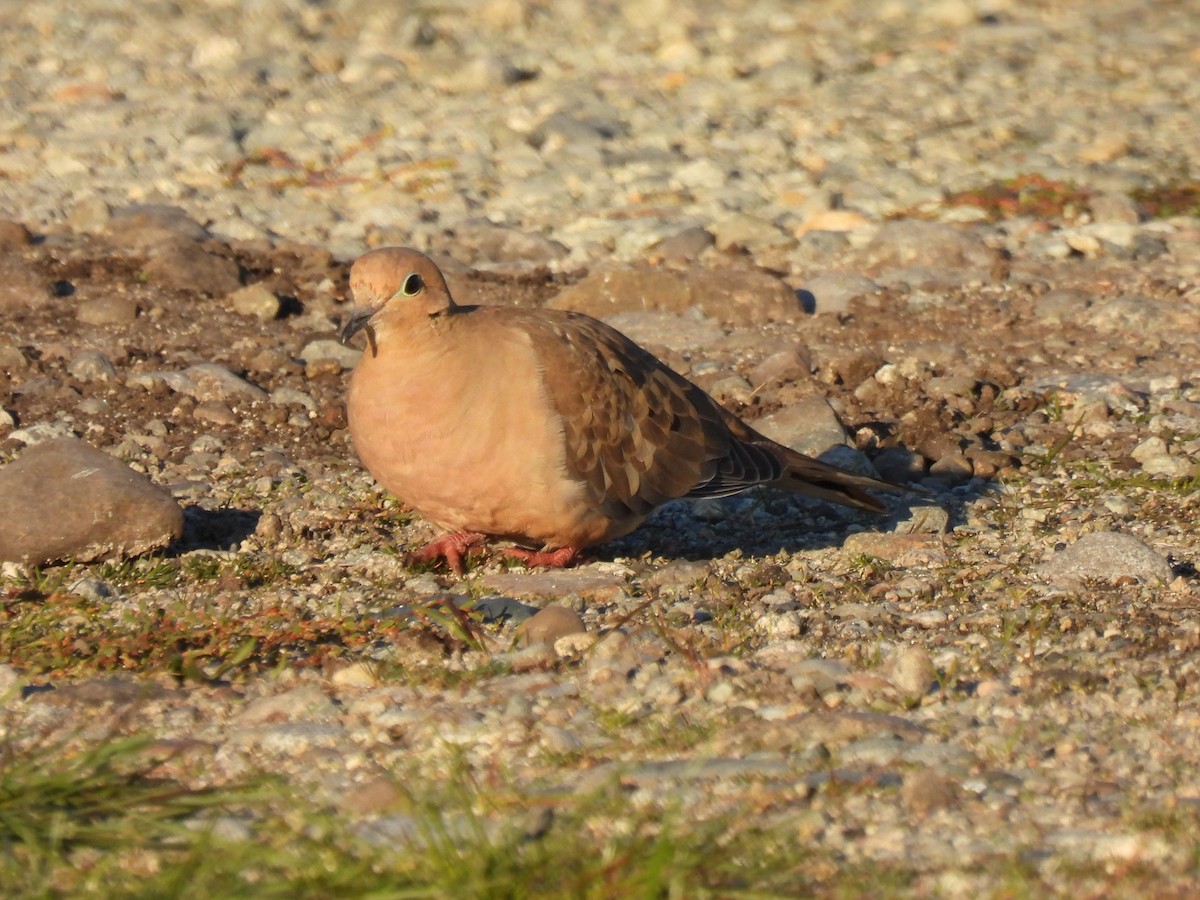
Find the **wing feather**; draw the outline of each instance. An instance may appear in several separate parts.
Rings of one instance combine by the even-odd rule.
[[[609,325],[582,314],[567,311],[503,308],[503,314],[532,340],[551,404],[562,420],[567,470],[584,485],[592,508],[612,518],[642,517],[669,500],[727,497],[762,483],[877,512],[887,508],[863,490],[867,487],[894,491],[898,486],[819,462],[768,439],[724,409],[705,392]]]

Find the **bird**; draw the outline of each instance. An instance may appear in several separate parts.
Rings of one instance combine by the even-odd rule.
[[[351,376],[346,401],[350,439],[361,462],[377,482],[444,533],[410,556],[410,562],[441,563],[462,576],[468,554],[491,540],[511,544],[500,552],[529,566],[564,567],[576,561],[585,548],[630,534],[657,508],[671,500],[721,498],[762,484],[881,514],[888,508],[866,489],[912,490],[818,461],[759,434],[697,386],[616,329],[580,311],[456,304],[436,263],[415,249],[387,247],[365,253],[352,264],[349,281],[355,304],[339,335],[345,344],[363,330],[368,343]]]

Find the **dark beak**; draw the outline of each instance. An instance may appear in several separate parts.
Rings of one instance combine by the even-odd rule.
[[[347,344],[353,336],[363,329],[368,328],[371,317],[378,311],[379,305],[369,307],[363,307],[352,310],[342,328],[340,335],[340,340],[343,344]]]

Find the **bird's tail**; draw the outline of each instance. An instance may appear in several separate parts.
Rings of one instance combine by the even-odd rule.
[[[880,513],[887,512],[887,506],[877,498],[866,492],[867,488],[892,492],[916,490],[880,479],[854,473],[809,457],[784,447],[785,452],[779,453],[785,468],[784,474],[771,485],[841,505]]]

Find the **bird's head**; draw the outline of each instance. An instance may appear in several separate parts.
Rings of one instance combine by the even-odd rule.
[[[431,259],[416,250],[404,248],[382,248],[367,253],[354,262],[350,274],[350,287],[356,306],[343,325],[340,337],[345,344],[360,330],[366,330],[372,353],[376,352],[376,341],[390,331],[424,321],[447,312],[455,307],[442,273]]]

